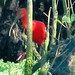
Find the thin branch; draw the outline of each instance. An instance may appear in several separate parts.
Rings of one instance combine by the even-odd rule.
[[[68,57],[75,49],[75,46],[70,53],[69,51],[69,53],[64,59],[56,68],[52,73],[54,73],[59,67]]]
[[[16,17],[11,25],[9,32],[9,37],[11,34],[12,29],[20,17],[18,16],[16,16]]]

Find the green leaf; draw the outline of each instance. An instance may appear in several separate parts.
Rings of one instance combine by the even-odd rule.
[[[72,14],[71,17],[71,22],[75,21],[75,14]]]
[[[71,23],[70,18],[65,15],[64,17],[63,15],[62,22],[63,23]]]
[[[24,73],[24,64],[26,63],[22,61],[18,63],[11,62],[7,61],[6,63],[2,61],[4,60],[2,58],[0,61],[0,75],[6,75],[7,72],[8,74],[12,72],[12,75],[23,75]],[[18,71],[17,74],[14,72],[12,71]]]

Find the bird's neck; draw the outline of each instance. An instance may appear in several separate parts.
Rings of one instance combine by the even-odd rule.
[[[27,14],[25,14],[22,18],[21,20],[22,22],[23,27],[26,29],[27,29]]]

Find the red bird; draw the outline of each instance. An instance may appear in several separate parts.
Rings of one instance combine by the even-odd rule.
[[[45,42],[46,36],[46,27],[44,23],[40,21],[33,20],[32,30],[33,32],[33,41],[40,45],[41,46],[43,42],[44,40]],[[21,8],[21,10],[20,8],[17,14],[21,19],[22,24],[25,30],[25,34],[27,34],[27,10],[25,8]],[[17,60],[19,60],[24,56],[23,52],[22,54],[20,54]]]
[[[33,20],[32,30],[33,32],[33,41],[40,45],[41,46],[43,42],[44,40],[45,42],[46,36],[46,27],[44,23],[40,21]],[[21,16],[21,21],[23,26],[25,29],[25,34],[27,34],[27,10],[24,8],[20,8],[22,9],[19,9],[18,13],[17,13],[20,18]]]

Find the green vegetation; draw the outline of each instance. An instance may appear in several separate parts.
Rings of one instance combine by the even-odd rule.
[[[36,0],[27,0],[27,31],[27,35],[24,34],[26,33],[20,32],[23,34],[21,38],[22,38],[22,43],[24,44],[19,44],[21,47],[24,46],[24,48],[19,48],[15,50],[21,50],[26,52],[26,56],[25,59],[18,61],[18,63],[11,62],[7,61],[8,62],[3,62],[3,59],[0,60],[0,75],[53,75],[75,75],[75,23],[73,25],[73,22],[75,22],[75,13],[74,13],[73,9],[75,2],[70,2],[73,0],[62,0],[63,14],[59,15],[60,13],[58,12],[62,10],[57,10],[61,7],[58,7],[60,3],[58,2],[61,0],[47,0],[52,2],[51,5],[50,9],[49,10],[49,14],[48,12],[47,14],[48,10],[43,12],[42,10],[39,15],[42,14],[47,16],[47,20],[45,22],[39,18],[42,18],[43,17],[36,17],[36,13],[38,16],[39,11],[37,12],[34,10],[33,9],[33,4],[37,5],[35,3],[31,3],[34,1],[38,3]],[[33,16],[35,16],[36,21],[37,19],[37,18],[45,23],[46,23],[46,39],[43,43],[42,46],[37,45],[36,42],[33,42],[33,35],[34,29],[32,33],[32,26]],[[12,55],[13,54],[9,54],[12,52],[12,48],[15,48],[19,46],[14,46],[9,43],[10,42],[14,40],[9,41],[11,40],[8,38],[8,40],[7,40],[3,40],[7,38],[5,38],[1,41],[2,47],[2,52],[4,49],[5,53],[3,54],[6,54],[4,58],[6,59],[7,57],[6,58],[7,53],[9,53],[8,56]],[[14,39],[18,38],[19,31],[17,32],[16,32],[17,30],[14,25],[14,27],[13,27],[9,26],[11,27],[6,30],[8,30],[10,29],[12,34],[9,37]],[[42,1],[40,4],[39,2],[40,6],[39,8],[38,8],[35,5],[34,9],[35,9],[35,7],[38,9],[44,8],[41,10],[47,9],[44,7],[44,3],[43,0]],[[6,28],[7,25],[5,23],[4,28],[3,27],[0,35],[3,37],[0,37],[1,38],[6,36],[3,36],[4,35],[6,31],[2,31]],[[5,2],[10,4],[10,5],[14,5],[8,2],[8,0],[4,0]],[[17,24],[20,22],[16,23],[16,25],[19,29],[19,26]],[[12,45],[9,48],[9,44]],[[2,3],[4,4],[4,2],[1,2],[0,4]],[[7,7],[6,9],[9,9],[8,6]],[[15,28],[16,31],[13,31],[14,29]],[[38,33],[39,29],[39,27],[37,31]],[[72,59],[72,64],[70,64],[71,62]],[[13,2],[13,0],[10,1]],[[13,36],[14,34],[15,36],[15,37]],[[9,13],[8,10],[7,12]],[[8,15],[7,18],[9,17]],[[11,26],[11,21],[10,24]],[[8,33],[10,32],[9,30]],[[35,34],[38,36],[36,33]],[[2,45],[7,45],[5,46]],[[8,51],[9,51],[11,52],[7,52]],[[16,2],[15,4],[17,4]],[[9,4],[5,4],[7,5]],[[5,43],[3,42],[5,41]],[[23,0],[20,0],[21,1]],[[12,6],[9,6],[10,7]],[[7,36],[8,37],[8,34]],[[4,47],[6,48],[3,48]],[[10,50],[7,50],[8,49]],[[18,54],[18,51],[17,52]],[[70,58],[71,57],[73,58]]]
[[[23,72],[24,69],[24,66],[25,62],[21,61],[18,63],[11,62],[7,61],[6,63],[2,61],[4,60],[2,58],[0,61],[0,75],[12,75],[10,74],[15,75],[23,75],[24,74],[24,70]]]
[[[25,61],[21,60],[23,61],[20,61],[17,63],[7,61],[6,63],[2,60],[4,59],[0,59],[0,75],[24,75],[25,71],[24,70]],[[34,75],[40,75],[40,73],[41,69],[40,68],[32,75],[36,74]],[[37,61],[34,61],[34,65],[36,62]]]

